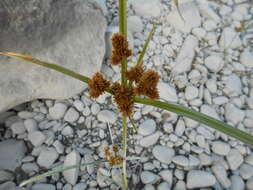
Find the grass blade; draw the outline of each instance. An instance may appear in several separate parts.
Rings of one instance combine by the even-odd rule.
[[[151,41],[152,38],[154,34],[156,27],[155,23],[153,26],[153,27],[150,32],[145,42],[142,50],[139,56],[137,61],[137,65],[138,65],[142,64],[143,60],[145,54],[150,41]]]
[[[32,63],[48,68],[59,72],[69,76],[71,77],[87,83],[89,80],[89,78],[75,72],[64,67],[54,64],[49,63],[42,61],[39,60],[30,56],[22,54],[11,52],[0,52],[0,55],[6,55],[6,56],[18,58],[29,62]]]
[[[139,103],[147,105],[151,105],[168,111],[173,112],[179,115],[184,116],[199,122],[215,129],[223,133],[241,141],[253,147],[253,136],[245,132],[225,123],[201,113],[182,106],[174,104],[166,103],[164,102],[147,99],[141,98],[137,98],[136,96],[135,101],[137,103]]]
[[[82,166],[92,165],[94,164],[98,164],[102,162],[105,162],[105,160],[99,160],[97,161],[85,163],[74,165],[69,166],[62,168],[61,168],[47,172],[43,174],[36,176],[22,182],[19,186],[22,187],[30,183],[34,182],[38,180],[52,175],[58,173],[66,171],[71,169],[78,168]]]

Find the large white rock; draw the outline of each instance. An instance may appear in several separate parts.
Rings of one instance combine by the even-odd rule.
[[[191,68],[193,59],[195,55],[195,49],[198,45],[198,39],[195,37],[191,35],[189,35],[185,40],[179,53],[176,59],[176,65],[173,67],[172,72],[172,73],[177,74],[183,73],[189,71]]]
[[[157,87],[159,91],[160,98],[165,100],[169,102],[175,102],[175,104],[178,100],[177,93],[175,89],[175,88],[168,84],[163,82],[159,82]]]
[[[20,166],[27,150],[27,149],[23,141],[10,140],[6,140],[1,142],[0,143],[0,170],[5,170],[15,171],[16,168]]]
[[[175,5],[173,12],[172,10],[166,18],[167,22],[175,28],[185,33],[190,33],[191,29],[197,27],[199,27],[201,24],[201,19],[198,8],[197,7],[195,3],[196,2],[190,1],[191,2],[187,2],[179,4],[179,12],[178,10]],[[180,15],[181,13],[181,17]]]
[[[66,156],[64,163],[64,167],[70,166],[71,165],[75,165],[80,163],[81,158],[78,152],[74,150],[75,151],[73,151]],[[74,185],[76,184],[79,172],[79,168],[73,168],[75,169],[68,170],[63,172],[63,175],[66,181],[71,184]]]
[[[61,65],[84,75],[89,76],[100,70],[105,51],[104,37],[106,26],[106,21],[97,3],[92,2],[92,0],[60,0],[50,1],[30,0],[26,1],[25,6],[19,0],[5,1],[5,6],[1,6],[0,11],[4,18],[0,20],[1,29],[0,34],[0,51],[9,51],[23,53],[27,54],[42,60]],[[51,70],[16,59],[11,59],[4,56],[0,56],[0,99],[5,101],[0,101],[0,112],[6,110],[24,102],[40,98],[61,99],[69,98],[85,89],[86,85],[82,82]],[[12,24],[7,24],[10,19]],[[15,10],[10,13],[9,10]],[[31,16],[36,14],[38,16]]]
[[[154,147],[152,151],[154,157],[161,162],[166,164],[170,164],[174,155],[175,155],[175,151],[171,148],[164,146],[158,145]]]
[[[187,188],[191,189],[198,188],[213,186],[216,182],[216,178],[210,173],[205,171],[197,170],[191,170],[187,175]]]
[[[140,16],[147,17],[145,16],[155,17],[159,16],[161,12],[161,4],[160,0],[134,0],[132,3],[133,8],[136,14]]]

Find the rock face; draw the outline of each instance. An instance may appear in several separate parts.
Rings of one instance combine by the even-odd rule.
[[[18,0],[11,0],[9,1],[4,1],[0,3],[0,23],[1,27],[0,32],[0,51],[9,51],[23,53],[27,54],[47,62],[58,64],[85,75],[90,76],[95,72],[99,71],[101,66],[105,50],[104,36],[106,27],[106,21],[98,4],[91,0],[49,0],[45,1],[35,0],[27,0],[25,3]],[[11,59],[4,56],[0,56],[0,99],[5,101],[0,101],[0,112],[8,109],[24,102],[39,98],[64,99],[68,98],[82,91],[86,86],[85,84],[62,74],[34,65],[15,59]],[[10,12],[8,10],[16,10]]]

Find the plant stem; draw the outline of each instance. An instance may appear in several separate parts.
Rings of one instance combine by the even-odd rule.
[[[119,30],[120,34],[122,34],[127,40],[127,0],[119,0]],[[122,84],[126,84],[125,72],[127,71],[127,59],[125,58],[124,57],[121,63],[121,80]]]
[[[38,180],[46,177],[51,176],[54,174],[66,171],[71,169],[78,168],[82,166],[93,165],[98,164],[102,162],[107,162],[104,160],[99,160],[97,161],[84,163],[73,165],[72,165],[62,168],[57,169],[41,174],[42,175],[38,175],[22,182],[19,186],[22,187],[30,183],[34,182]]]
[[[127,190],[128,188],[127,176],[126,169],[126,165],[127,149],[127,128],[126,117],[123,117],[122,120],[122,142],[123,156],[124,160],[123,161],[123,166],[122,170],[123,184],[124,189]]]
[[[146,104],[147,105],[151,105],[165,110],[173,112],[179,115],[184,116],[199,122],[215,129],[225,134],[235,138],[253,147],[253,136],[245,132],[225,123],[201,113],[182,106],[174,104],[166,103],[164,102],[147,99],[136,97],[135,100],[136,103]]]

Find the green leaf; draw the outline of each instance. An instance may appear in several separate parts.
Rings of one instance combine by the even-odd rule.
[[[152,38],[154,34],[156,27],[155,23],[153,26],[153,27],[150,32],[146,40],[142,50],[139,56],[137,61],[137,65],[138,65],[142,64],[143,60],[145,54],[150,41],[151,41]]]
[[[69,76],[71,77],[87,83],[89,80],[89,78],[75,72],[64,67],[54,64],[49,63],[42,61],[39,60],[30,56],[22,54],[11,52],[0,52],[0,55],[6,55],[6,56],[18,58],[29,62],[35,64],[51,69],[59,72]]]
[[[105,160],[99,160],[97,161],[92,162],[77,164],[78,165],[73,165],[62,168],[61,168],[47,172],[43,174],[36,176],[22,182],[19,186],[22,187],[28,184],[36,181],[43,178],[54,175],[54,174],[66,171],[71,169],[78,168],[82,166],[93,165],[98,164],[102,162],[105,162]]]
[[[182,106],[174,104],[167,103],[159,101],[151,100],[150,99],[138,98],[136,96],[135,101],[137,103],[145,104],[147,105],[151,105],[168,111],[173,112],[179,115],[184,116],[199,122],[215,129],[225,134],[235,138],[253,147],[253,136],[245,132],[225,123],[201,113]]]

